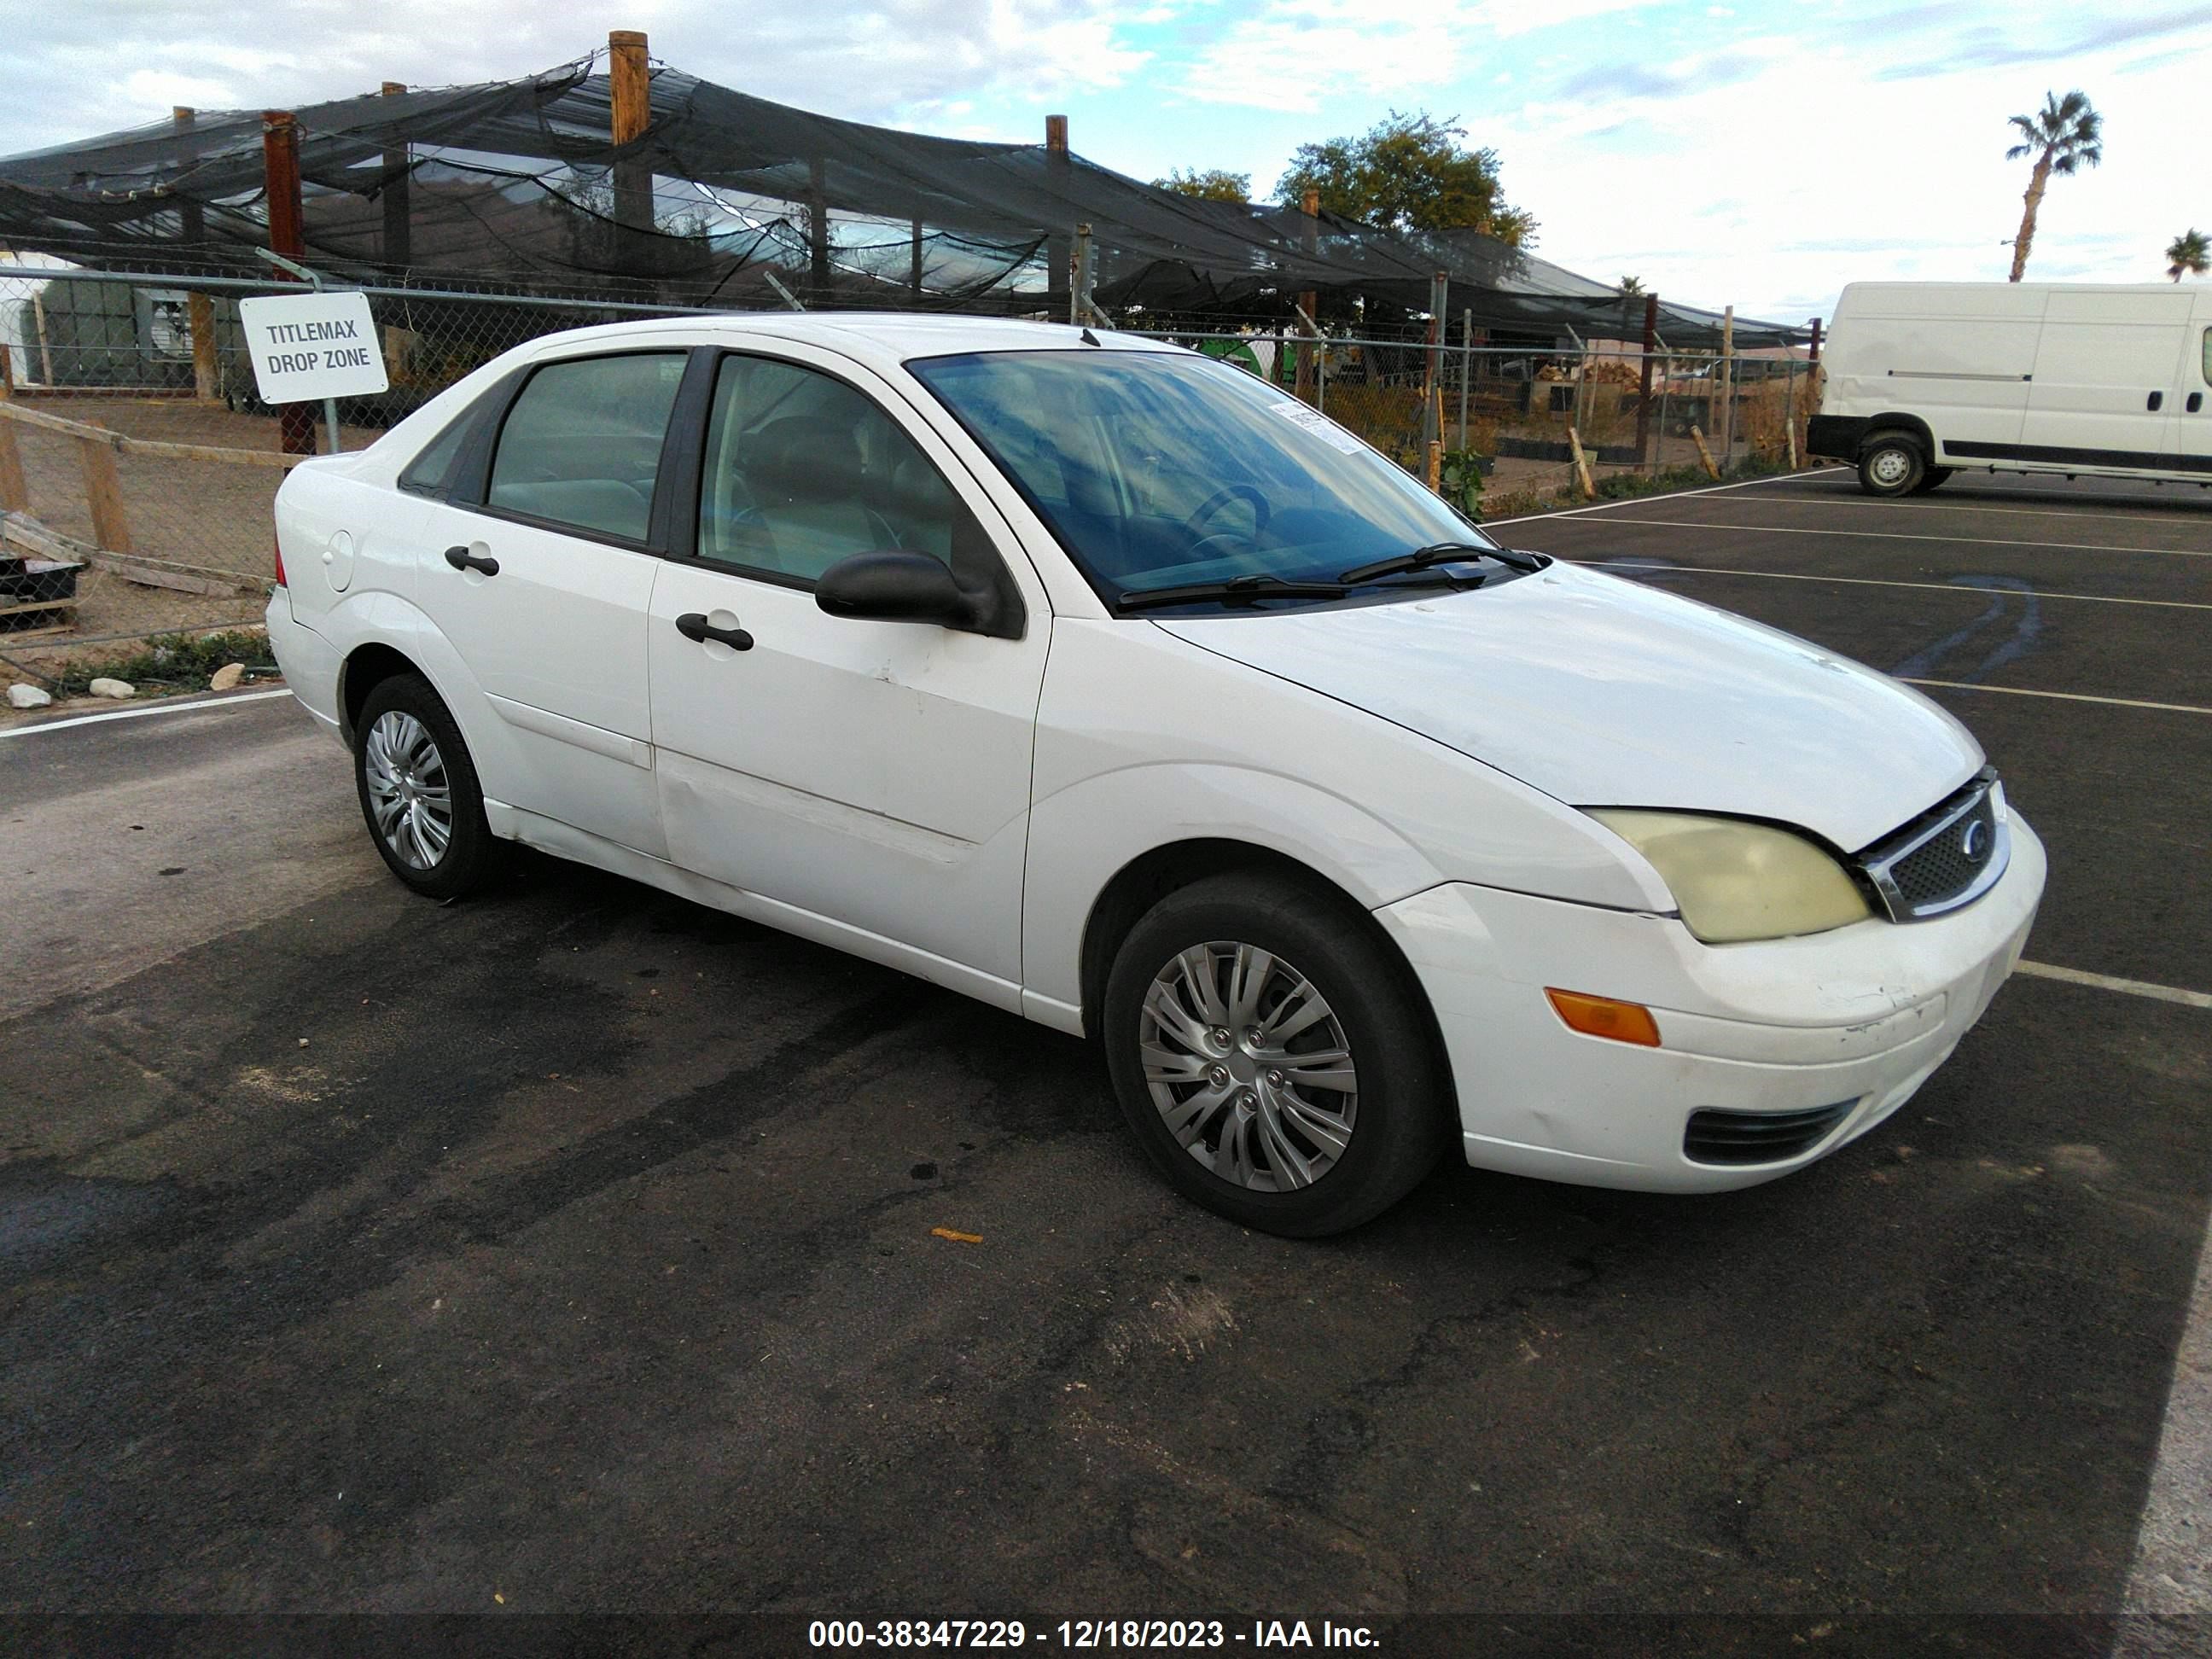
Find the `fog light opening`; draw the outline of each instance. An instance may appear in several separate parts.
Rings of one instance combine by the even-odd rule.
[[[1648,1047],[1661,1046],[1661,1036],[1650,1010],[1639,1004],[1548,987],[1545,994],[1557,1014],[1570,1029],[1584,1035]]]

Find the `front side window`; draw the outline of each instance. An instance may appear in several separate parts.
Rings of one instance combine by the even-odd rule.
[[[965,574],[970,562],[993,558],[969,509],[915,443],[875,401],[839,380],[807,368],[775,360],[731,355],[718,371],[708,424],[699,516],[699,556],[808,584],[837,562],[856,553],[902,550],[926,553]]]
[[[1099,350],[989,353],[916,360],[906,365],[991,453],[1104,598],[1244,578],[1329,582],[1348,568],[1396,557],[1442,541],[1488,546],[1480,532],[1405,472],[1333,422],[1249,374],[1193,355]]]
[[[635,542],[646,540],[664,436],[685,365],[684,353],[630,353],[550,363],[535,371],[509,410],[500,434],[485,501],[491,507],[598,535]]]

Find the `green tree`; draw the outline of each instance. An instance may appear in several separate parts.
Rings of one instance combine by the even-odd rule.
[[[2033,240],[2039,210],[2051,176],[2070,177],[2083,165],[2094,167],[2101,161],[2101,116],[2094,110],[2085,94],[2076,88],[2061,97],[2047,92],[2045,107],[2033,115],[2014,115],[2008,119],[2022,139],[2006,152],[2009,161],[2034,157],[2031,182],[2024,196],[2024,213],[2014,244],[2009,281],[2021,282]]]
[[[1533,243],[1538,223],[1531,215],[1506,203],[1501,189],[1499,158],[1492,148],[1465,149],[1458,141],[1466,136],[1455,116],[1438,118],[1424,112],[1408,114],[1395,110],[1364,134],[1300,145],[1275,189],[1279,201],[1295,205],[1311,190],[1324,210],[1402,233],[1474,228],[1519,247]]]
[[[2178,283],[2184,275],[2203,276],[2212,264],[2212,243],[2203,233],[2191,228],[2171,244],[2166,251],[2169,277]]]
[[[1176,168],[1164,177],[1152,181],[1156,187],[1199,199],[1246,204],[1249,199],[1251,176],[1220,168]]]
[[[1619,283],[1620,291],[1626,296],[1643,296],[1646,291],[1639,278],[1633,276],[1623,276]]]

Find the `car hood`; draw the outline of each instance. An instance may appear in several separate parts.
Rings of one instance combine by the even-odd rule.
[[[1474,591],[1328,610],[1156,619],[1158,626],[1190,643],[1410,728],[1574,805],[1677,809],[1769,819],[1808,829],[1847,852],[1864,847],[1960,787],[1984,764],[1979,745],[1955,719],[1909,687],[1802,640],[1663,591],[1557,562],[1540,572]]]

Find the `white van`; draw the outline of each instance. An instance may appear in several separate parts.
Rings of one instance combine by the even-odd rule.
[[[1983,283],[1852,283],[1844,289],[1824,356],[1826,390],[1808,434],[1809,453],[1855,464],[1866,492],[1893,497],[1931,489],[1960,470],[2136,477],[2212,484],[2212,287]]]

